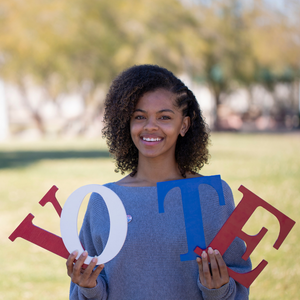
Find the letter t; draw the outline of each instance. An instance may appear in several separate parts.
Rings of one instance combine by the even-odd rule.
[[[220,206],[225,204],[221,180],[219,174],[214,176],[207,176],[188,179],[162,182],[158,182],[157,185],[159,213],[164,213],[164,200],[168,192],[175,187],[179,187],[181,191],[184,216],[188,248],[188,252],[180,255],[181,261],[195,260],[197,256],[194,250],[197,246],[201,245],[200,248],[206,249],[201,208],[199,194],[199,184],[207,184],[212,186],[218,193]]]

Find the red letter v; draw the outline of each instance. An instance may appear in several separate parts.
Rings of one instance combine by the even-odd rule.
[[[45,249],[60,256],[64,258],[68,258],[69,254],[62,240],[62,238],[45,230],[33,225],[32,221],[34,217],[32,214],[28,214],[27,216],[14,231],[9,237],[10,240],[13,241],[18,237],[20,237]],[[50,201],[60,217],[62,209],[58,201],[55,196],[55,194],[58,189],[56,186],[52,186],[52,187],[46,194],[39,203],[43,206]]]

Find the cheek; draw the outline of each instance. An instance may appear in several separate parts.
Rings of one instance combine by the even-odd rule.
[[[165,127],[164,130],[167,135],[172,136],[175,138],[177,138],[181,131],[181,125],[180,127],[177,123],[176,125],[172,124],[172,125]]]
[[[136,140],[138,135],[139,135],[140,127],[139,125],[135,123],[131,123],[130,126],[130,131],[131,137],[134,142],[135,138]]]

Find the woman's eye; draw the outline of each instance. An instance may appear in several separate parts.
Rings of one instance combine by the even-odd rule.
[[[144,117],[142,116],[136,116],[135,119],[140,120],[144,119]]]
[[[161,119],[163,120],[167,120],[172,119],[168,116],[162,116]]]

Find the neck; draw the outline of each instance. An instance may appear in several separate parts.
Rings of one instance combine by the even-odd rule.
[[[175,158],[171,160],[171,159],[158,160],[156,159],[144,159],[140,158],[139,163],[136,175],[133,177],[139,182],[141,182],[141,184],[153,186],[156,185],[157,182],[175,180],[183,178],[179,170],[178,165],[175,160]]]

